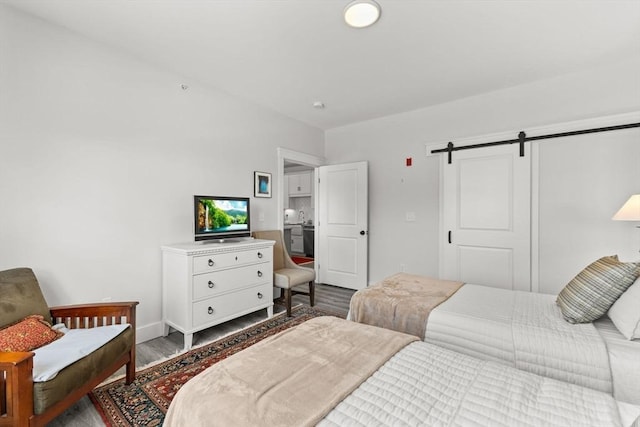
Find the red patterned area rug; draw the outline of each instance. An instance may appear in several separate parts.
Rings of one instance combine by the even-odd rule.
[[[213,364],[272,335],[315,317],[332,314],[304,305],[293,307],[291,318],[281,313],[274,317],[168,360],[137,372],[135,381],[129,385],[124,385],[124,378],[92,390],[89,396],[106,425],[110,427],[123,426],[161,426],[166,412],[175,394],[183,384]]]

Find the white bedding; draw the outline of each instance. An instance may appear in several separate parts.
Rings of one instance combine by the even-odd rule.
[[[39,348],[33,351],[35,354],[33,364],[33,382],[44,382],[56,377],[58,372],[89,354],[108,342],[117,336],[127,328],[130,324],[121,324],[105,326],[88,329],[68,329],[62,324],[53,326],[65,333],[62,337],[45,346]]]
[[[407,426],[411,425],[444,426],[630,426],[640,417],[640,406],[621,405],[609,394],[468,356],[421,341],[412,340],[405,334],[331,317],[318,317],[282,332],[215,364],[185,384],[176,394],[163,421],[166,426],[267,425],[292,426]],[[364,341],[394,341],[393,349],[381,351],[373,365],[364,362],[377,353],[376,349],[361,350]],[[326,378],[336,379],[348,386],[336,391]],[[358,369],[360,364],[369,366],[364,370]],[[353,365],[345,372],[345,363]]]
[[[629,402],[640,405],[640,340],[627,340],[618,330],[611,320],[606,316],[593,323],[602,337],[606,345],[609,356],[609,360],[613,382],[614,397],[618,400],[625,402]]]
[[[324,427],[337,426],[382,426],[419,425],[472,426],[476,425],[507,426],[630,426],[640,414],[640,407],[626,406],[621,413],[617,402],[608,394],[509,368],[493,362],[483,361],[423,342],[411,343],[394,356],[331,411],[319,425]]]
[[[607,348],[593,324],[570,324],[564,321],[555,302],[555,296],[494,288],[470,284],[465,284],[458,292],[431,312],[427,325],[425,341],[482,359],[495,361],[527,371],[609,393],[613,393],[613,388]]]

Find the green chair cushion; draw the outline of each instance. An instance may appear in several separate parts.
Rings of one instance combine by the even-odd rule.
[[[129,327],[112,340],[87,356],[60,371],[56,377],[46,382],[38,382],[34,383],[34,413],[39,414],[43,413],[51,406],[60,401],[77,388],[78,384],[84,384],[94,378],[101,373],[111,364],[130,350],[133,339],[133,330]]]
[[[51,314],[47,303],[41,291],[40,287],[33,271],[29,268],[17,268],[9,270],[0,271],[0,327],[12,324],[31,315],[41,315],[47,322],[51,322]]]

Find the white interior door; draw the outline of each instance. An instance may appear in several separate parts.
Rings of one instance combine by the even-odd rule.
[[[319,205],[318,223],[316,225],[319,255],[318,282],[353,289],[362,289],[367,286],[368,272],[368,173],[367,161],[347,164],[324,166],[318,167],[319,177],[318,187]]]
[[[453,162],[449,164],[443,155],[443,212],[442,224],[444,228],[443,257],[441,277],[449,279],[509,289],[531,291],[530,239],[531,163],[528,144],[523,158],[519,156],[519,144],[514,144],[453,152]]]

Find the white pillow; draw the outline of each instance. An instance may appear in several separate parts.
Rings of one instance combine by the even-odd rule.
[[[617,300],[608,311],[608,315],[620,332],[629,340],[640,339],[640,276]]]

